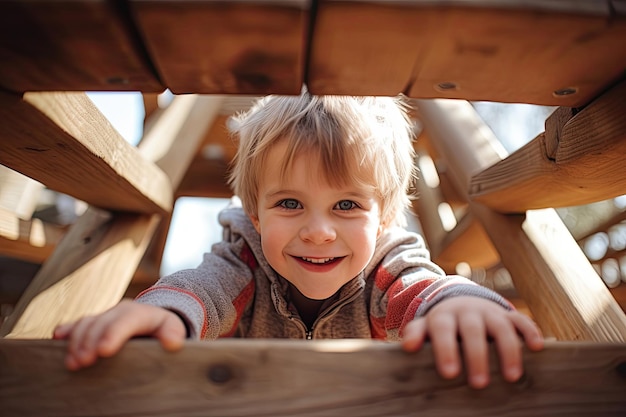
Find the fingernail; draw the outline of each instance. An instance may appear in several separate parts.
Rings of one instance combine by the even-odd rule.
[[[511,382],[514,382],[520,379],[523,373],[521,368],[517,367],[508,367],[506,371],[506,379]]]
[[[453,363],[447,363],[442,366],[442,370],[441,371],[444,376],[449,377],[454,377],[457,375],[458,371],[458,367]]]
[[[487,376],[483,374],[478,374],[480,375],[475,375],[471,376],[470,381],[470,383],[472,387],[480,389],[486,387],[488,384],[488,378]]]

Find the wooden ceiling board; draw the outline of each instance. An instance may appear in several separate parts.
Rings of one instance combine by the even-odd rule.
[[[415,98],[454,98],[481,101],[515,102],[576,107],[586,104],[623,75],[626,69],[626,18],[596,11],[588,13],[524,7],[522,3],[507,7],[482,6],[462,7],[445,3],[420,2],[320,1],[313,30],[307,85],[314,94],[359,94],[392,95],[402,93]]]
[[[412,87],[408,94],[417,97],[435,97],[529,103],[558,106],[579,107],[589,102],[626,71],[626,19],[610,22],[608,18],[594,15],[566,14],[520,10],[458,9],[449,9],[438,26],[438,32],[422,62],[417,62]],[[452,82],[456,87],[447,92],[438,85]]]
[[[427,47],[426,38],[433,29],[423,25],[416,25],[414,13],[406,13],[407,9],[393,6],[347,2],[320,2],[317,10],[311,43],[307,84],[309,91],[315,94],[327,94],[380,95],[393,96],[406,90],[412,73],[416,54]]]
[[[30,91],[125,91],[137,90],[155,92],[165,89],[152,71],[130,24],[126,24],[122,9],[117,8],[113,2],[99,0],[47,1],[0,1],[0,88],[19,93]]]
[[[175,93],[226,94],[300,94],[303,82],[306,36],[308,21],[308,11],[305,1],[278,2],[264,1],[237,1],[233,2],[217,1],[140,1],[130,1],[139,30],[142,34],[147,48],[165,84]]]

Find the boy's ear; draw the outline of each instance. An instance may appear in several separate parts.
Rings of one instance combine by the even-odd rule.
[[[383,222],[381,222],[378,227],[377,234],[376,238],[378,239],[382,234],[385,230],[386,228],[386,224]]]
[[[260,224],[259,220],[257,216],[252,214],[248,214],[248,216],[250,219],[256,231],[260,234]]]

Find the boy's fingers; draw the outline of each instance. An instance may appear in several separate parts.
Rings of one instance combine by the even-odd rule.
[[[67,338],[71,331],[75,323],[67,323],[56,326],[56,327],[53,332],[53,339],[63,339]]]
[[[521,313],[512,314],[511,320],[516,328],[519,332],[528,348],[534,351],[538,351],[544,348],[544,339],[540,329],[531,318]]]
[[[428,333],[430,336],[433,347],[437,369],[442,377],[450,379],[458,376],[461,370],[461,364],[458,344],[457,339],[457,324],[456,317],[452,314],[438,314],[428,319]]]
[[[523,372],[521,344],[515,327],[512,321],[507,318],[501,316],[487,317],[488,333],[493,337],[499,360],[502,374],[507,381],[511,382],[515,382],[521,377]]]
[[[168,314],[165,318],[162,325],[159,328],[155,335],[159,340],[164,349],[171,351],[175,351],[182,348],[186,335],[186,329],[181,319],[177,316],[173,314]]]
[[[420,318],[415,320],[414,320],[407,324],[403,332],[402,347],[405,351],[410,352],[415,352],[421,348],[426,337],[427,333],[427,323],[425,318]]]
[[[134,305],[120,304],[120,308],[113,309],[106,313],[107,317],[106,325],[100,333],[97,345],[97,351],[99,356],[106,357],[111,357],[120,351],[126,342],[135,336],[145,335],[150,336],[155,330],[155,325],[152,320],[146,320],[145,315],[141,311],[133,312]]]
[[[485,323],[480,314],[474,313],[467,313],[459,316],[459,333],[461,337],[463,348],[468,381],[473,388],[480,389],[486,387],[489,383],[489,352],[486,334],[486,328]]]
[[[75,370],[83,366],[91,364],[95,359],[95,355],[90,354],[84,347],[84,337],[91,324],[95,318],[93,317],[86,317],[76,322],[72,329],[72,330],[68,340],[68,349],[66,357],[66,364],[68,369]]]
[[[107,326],[102,333],[98,345],[98,352],[100,356],[109,357],[117,353],[129,339],[135,336],[148,336],[157,338],[166,350],[176,350],[181,347],[186,336],[186,329],[181,319],[173,313],[160,308],[143,305],[139,307],[135,304],[128,304],[123,308],[112,311]]]

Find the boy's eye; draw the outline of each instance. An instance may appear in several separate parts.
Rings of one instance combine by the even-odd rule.
[[[293,199],[283,199],[285,200],[281,200],[278,204],[278,206],[288,209],[296,209],[301,208],[300,204],[297,200]]]
[[[342,200],[337,203],[335,207],[340,210],[350,210],[358,207],[358,206],[355,202],[348,200]]]

